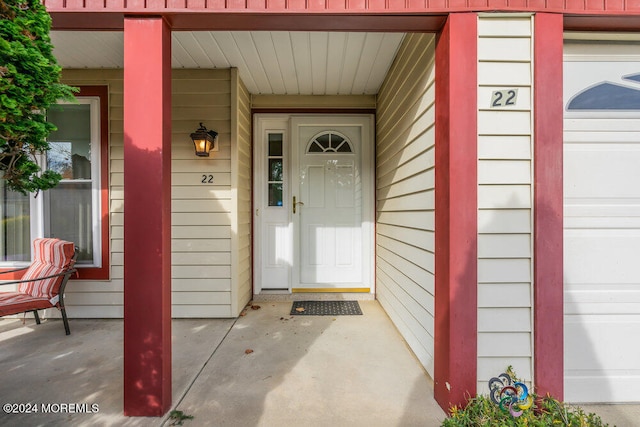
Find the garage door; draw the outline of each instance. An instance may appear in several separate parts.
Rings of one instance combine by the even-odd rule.
[[[572,402],[627,402],[640,400],[640,54],[640,42],[602,44],[565,42],[564,94],[565,108],[564,131],[564,201],[565,357],[565,400]]]

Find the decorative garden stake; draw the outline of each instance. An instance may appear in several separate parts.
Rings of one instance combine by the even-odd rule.
[[[502,373],[497,377],[491,378],[488,383],[490,392],[490,397],[491,401],[500,406],[502,410],[507,411],[514,417],[518,417],[522,415],[524,411],[530,408],[533,404],[533,398],[529,394],[527,386],[521,382],[513,382],[512,378],[506,373]]]

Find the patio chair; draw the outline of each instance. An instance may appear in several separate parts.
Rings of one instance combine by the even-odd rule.
[[[2,281],[0,285],[18,284],[17,291],[0,292],[0,317],[15,314],[33,312],[37,324],[40,324],[38,310],[57,307],[61,312],[66,334],[70,335],[70,331],[64,303],[64,292],[68,279],[77,271],[74,267],[78,251],[73,243],[53,238],[42,238],[33,240],[33,261],[30,266],[23,268],[9,271],[1,272],[0,275],[25,270],[26,271],[20,280]]]

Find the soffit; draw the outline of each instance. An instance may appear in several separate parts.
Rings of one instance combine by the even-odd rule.
[[[347,95],[376,94],[395,56],[403,37],[404,33],[355,32],[216,31],[172,32],[172,68],[205,69],[237,67],[243,81],[251,93],[270,95],[296,94],[311,95]],[[123,32],[89,31],[51,31],[51,38],[55,47],[54,53],[63,68],[123,68]]]

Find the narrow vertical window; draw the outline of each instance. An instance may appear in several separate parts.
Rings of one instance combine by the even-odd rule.
[[[268,133],[268,166],[267,171],[268,175],[267,179],[268,191],[268,206],[283,206],[283,190],[284,178],[283,169],[284,165],[283,148],[283,133]]]

